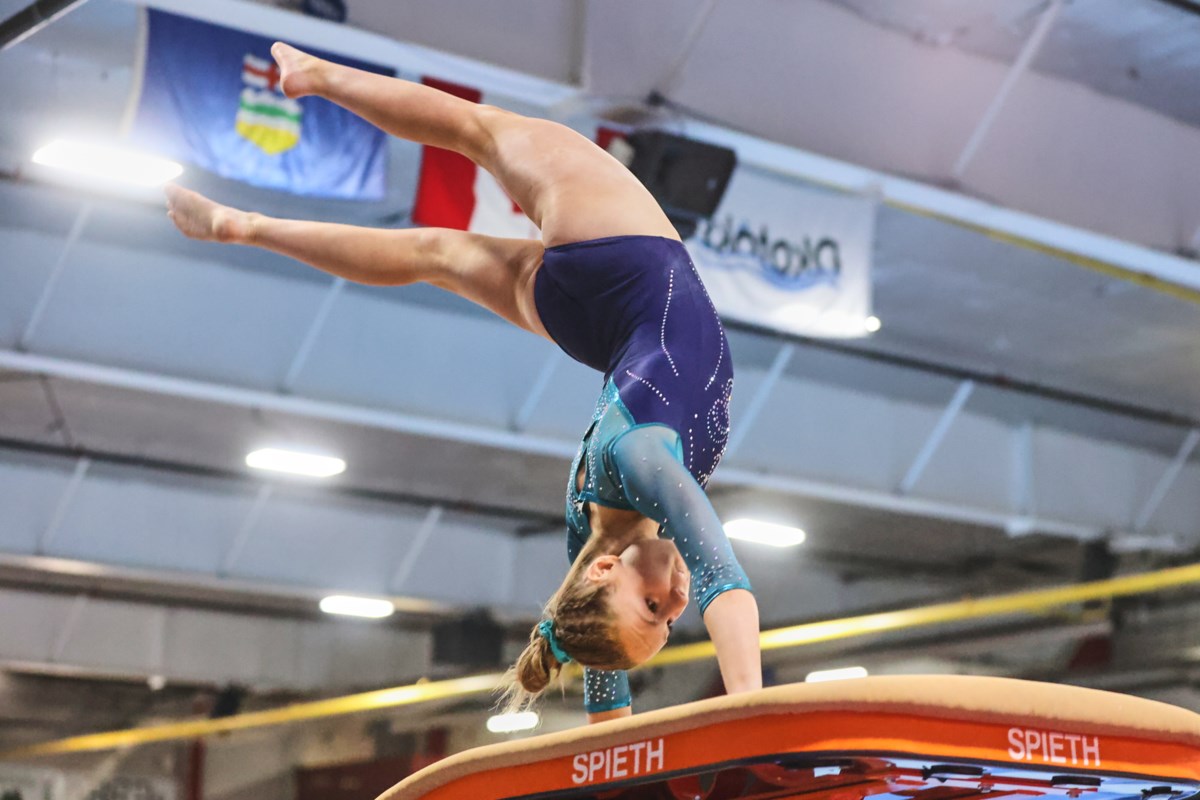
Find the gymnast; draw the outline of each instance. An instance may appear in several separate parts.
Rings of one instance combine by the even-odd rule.
[[[673,226],[651,195],[623,165],[583,136],[563,125],[469,102],[426,86],[333,64],[278,42],[271,50],[281,69],[281,89],[288,97],[323,96],[397,137],[458,152],[492,174],[541,231],[541,239],[506,239],[447,229],[372,229],[325,223],[277,219],[229,208],[179,186],[167,187],[168,215],[185,235],[197,239],[256,246],[286,255],[334,275],[371,286],[427,282],[473,301],[523,329],[551,340],[571,357],[605,374],[602,393],[571,469],[566,499],[567,547],[571,566],[510,674],[509,707],[528,705],[569,661],[585,666],[585,707],[592,722],[632,713],[626,670],[647,661],[660,650],[689,599],[696,601],[715,647],[724,684],[729,693],[761,689],[758,606],[703,488],[721,458],[729,434],[728,405],[734,377],[727,340],[712,304]]]

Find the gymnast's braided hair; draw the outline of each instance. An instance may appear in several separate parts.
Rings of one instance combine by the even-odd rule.
[[[559,656],[592,668],[608,670],[629,669],[636,665],[626,654],[618,638],[614,617],[608,605],[609,587],[589,580],[586,575],[588,564],[604,552],[597,536],[592,536],[576,559],[560,587],[548,602],[543,612],[544,619],[531,632],[528,644],[506,676],[500,706],[506,711],[518,711],[532,706],[562,669],[565,662]]]

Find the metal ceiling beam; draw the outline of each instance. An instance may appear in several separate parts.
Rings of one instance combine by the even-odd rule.
[[[217,576],[213,574],[174,570],[168,571],[99,563],[68,558],[9,554],[0,552],[0,569],[31,576],[30,581],[4,582],[24,586],[34,582],[42,591],[86,591],[90,596],[143,601],[148,598],[174,605],[198,608],[225,609],[233,606],[254,608],[257,601],[263,609],[315,609],[322,598],[342,591],[339,587],[286,585],[256,578],[252,580]],[[392,594],[389,598],[400,614],[440,617],[457,613],[462,610],[448,603]],[[222,602],[203,598],[223,598]]]
[[[1025,380],[997,372],[987,372],[935,362],[913,356],[871,349],[833,339],[821,339],[782,332],[737,320],[722,320],[726,329],[749,333],[778,341],[799,343],[812,348],[867,361],[961,381],[965,380],[1045,400],[1059,402],[1132,419],[1186,428],[1200,427],[1200,418],[1069,390]]]
[[[32,4],[0,22],[0,52],[10,47],[14,46],[80,5],[87,0],[36,0]]]
[[[559,458],[572,458],[576,449],[576,444],[481,426],[458,423],[396,412],[359,407],[341,403],[315,400],[213,383],[85,363],[10,351],[0,350],[0,368],[100,384],[119,388],[184,398],[238,408],[254,409],[393,431],[408,434]]]
[[[1200,303],[1200,270],[1196,269],[1194,260],[1008,208],[954,192],[771,142],[706,121],[693,119],[688,121],[689,136],[737,150],[739,162],[776,174],[851,194],[875,198],[887,206],[961,227],[1025,249],[1058,258],[1084,268],[1195,303]]]
[[[203,609],[175,606],[157,599],[118,600],[85,593],[65,597],[30,589],[0,588],[0,604],[18,613],[0,616],[0,667],[24,671],[163,683],[221,686],[231,683],[252,687],[257,691],[326,692],[330,686],[390,685],[430,671],[428,626],[402,628],[389,622],[359,622],[334,619],[325,614],[291,615],[249,614],[237,608]],[[224,647],[213,647],[214,632],[219,633]],[[46,620],[44,625],[28,625],[27,619]]]
[[[879,490],[804,478],[766,474],[758,471],[722,466],[719,474],[714,476],[713,485],[770,491],[908,515],[932,518],[1005,530],[1013,526],[1026,526],[1041,533],[1085,540],[1090,540],[1124,533],[1105,526],[1046,517],[1026,516],[1011,512],[946,501],[898,495]]]
[[[303,398],[29,354],[0,350],[0,368],[209,402],[240,408],[254,409],[382,429],[521,453],[569,460],[576,454],[577,442],[518,434],[480,425],[456,423],[399,412],[363,408],[340,403]],[[726,466],[714,478],[714,485],[764,490],[873,508],[903,514],[923,516],[1004,529],[1015,523],[1028,524],[1043,533],[1091,540],[1113,532],[1109,527],[1051,518],[1028,518],[1006,511],[960,503],[898,495],[890,491]]]
[[[265,476],[253,475],[246,471],[238,471],[138,456],[133,456],[81,447],[74,444],[64,446],[44,444],[0,437],[0,452],[30,453],[68,458],[86,458],[91,462],[146,469],[159,473],[221,479],[260,487],[265,484],[278,485]],[[299,491],[422,507],[435,503],[441,504],[452,510],[468,515],[522,523],[528,525],[559,525],[561,518],[558,514],[482,503],[474,501],[400,492],[356,488],[337,485],[311,486],[288,483]]]
[[[1156,593],[1200,583],[1200,564],[1100,581],[936,604],[816,622],[761,632],[759,641],[764,651],[784,649],[980,619],[1037,614],[1090,601]],[[503,677],[499,672],[463,678],[425,682],[212,720],[192,721],[72,737],[0,753],[0,760],[18,760],[57,754],[98,751],[282,725],[493,692]],[[667,648],[639,668],[655,668],[712,659],[716,651],[710,640]]]

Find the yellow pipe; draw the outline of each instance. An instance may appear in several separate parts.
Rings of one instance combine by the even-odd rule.
[[[944,222],[985,235],[998,241],[1064,260],[1082,267],[1193,303],[1200,304],[1200,291],[1164,280],[1154,276],[1017,235],[997,230],[895,200],[885,199],[883,203],[900,210]]]
[[[987,598],[964,600],[786,627],[762,632],[759,640],[764,651],[986,617],[1043,612],[1055,608],[1090,601],[1157,592],[1200,583],[1200,562],[1193,565],[1081,584],[1025,591]],[[199,738],[225,732],[272,726],[491,692],[495,690],[502,676],[495,673],[463,678],[427,682],[211,720],[198,720],[67,738],[0,753],[0,760],[14,760],[48,755],[113,749],[163,741]],[[716,654],[711,641],[666,648],[643,666],[664,666],[711,658]]]
[[[170,740],[201,738],[231,731],[251,729],[375,710],[491,691],[495,689],[502,675],[495,673],[433,682],[420,682],[411,685],[292,705],[270,710],[248,713],[216,719],[195,720],[126,730],[77,736],[0,753],[0,761],[56,754],[114,749]]]

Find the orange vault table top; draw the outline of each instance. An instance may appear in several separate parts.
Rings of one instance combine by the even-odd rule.
[[[789,685],[678,706],[597,725],[474,749],[445,759],[403,780],[379,800],[533,800],[724,800],[732,798],[830,800],[1020,800],[1045,796],[1089,800],[1200,800],[1200,715],[1167,704],[1095,690],[1007,679],[957,676],[874,677],[830,683]]]

